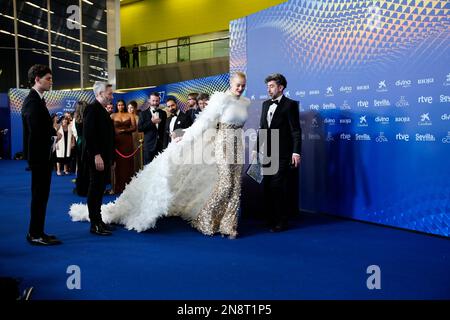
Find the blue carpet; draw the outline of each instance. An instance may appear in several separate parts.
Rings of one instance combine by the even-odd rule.
[[[240,225],[240,238],[232,240],[218,236],[208,237],[197,232],[181,219],[170,218],[159,221],[157,229],[138,234],[118,226],[112,237],[95,237],[88,232],[89,223],[72,223],[67,213],[70,204],[84,200],[72,194],[72,176],[53,177],[46,222],[46,232],[56,234],[64,243],[55,247],[33,247],[26,242],[25,237],[28,228],[30,193],[30,174],[24,171],[25,162],[2,160],[0,165],[0,275],[21,278],[21,286],[35,286],[34,299],[416,299],[450,299],[450,241],[446,239],[321,215],[303,215],[296,220],[290,230],[276,234],[269,233],[260,222],[244,219]],[[370,265],[378,265],[381,269],[381,290],[368,290],[366,284],[367,277],[366,268]],[[69,290],[65,284],[69,275],[66,271],[69,265],[78,265],[81,271],[81,289]],[[106,202],[113,197],[105,197]]]

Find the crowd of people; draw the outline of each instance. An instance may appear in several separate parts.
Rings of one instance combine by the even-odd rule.
[[[166,148],[173,138],[180,137],[185,129],[191,126],[199,112],[205,108],[209,99],[209,93],[189,93],[187,106],[183,106],[173,97],[167,97],[165,105],[160,105],[159,93],[152,93],[148,102],[139,108],[136,101],[132,100],[127,103],[123,100],[118,100],[115,105],[111,102],[105,107],[112,120],[115,133],[114,137],[115,157],[110,176],[106,183],[112,187],[105,192],[109,194],[120,194],[132,177],[136,173],[156,155]],[[75,184],[76,182],[75,192],[82,197],[87,195],[87,171],[83,166],[81,159],[83,143],[83,115],[88,104],[84,101],[79,101],[74,112],[66,112],[62,115],[52,114],[52,123],[57,135],[62,137],[56,143],[56,147],[54,151],[55,167],[57,176],[76,174]],[[153,110],[157,109],[165,114],[160,117],[157,134],[146,128],[145,121],[148,109]],[[142,144],[146,140],[157,141],[154,146],[150,143]],[[141,112],[145,116],[141,122],[141,127],[138,126]],[[146,134],[147,139],[143,139]]]
[[[118,55],[120,63],[120,67],[123,68],[130,68],[130,54],[127,48],[126,48],[122,46],[119,49]],[[138,67],[139,67],[139,49],[137,45],[135,44],[131,50],[132,54],[133,64],[133,68]]]
[[[110,223],[118,223],[140,232],[154,227],[159,218],[170,215],[180,216],[205,235],[221,234],[236,239],[243,164],[243,127],[248,117],[249,99],[243,96],[247,80],[245,74],[237,72],[231,76],[229,89],[225,92],[216,92],[210,97],[205,93],[190,93],[184,108],[175,97],[167,97],[166,106],[162,106],[159,92],[152,92],[144,105],[139,109],[135,101],[118,100],[114,109],[112,85],[98,81],[93,86],[95,101],[88,105],[80,100],[73,115],[68,112],[58,119],[50,117],[43,95],[52,85],[52,72],[47,66],[36,65],[29,69],[30,92],[24,102],[22,113],[24,135],[24,155],[31,169],[32,185],[31,217],[28,241],[35,245],[52,245],[62,243],[57,238],[44,232],[45,213],[50,190],[51,175],[55,158],[57,175],[68,174],[74,161],[77,174],[76,193],[87,197],[87,204],[72,204],[69,211],[73,221],[89,220],[91,224],[90,233],[103,236],[112,235]],[[288,81],[280,74],[271,74],[265,80],[270,99],[263,103],[258,138],[252,157],[261,163],[261,173],[264,177],[264,209],[270,231],[275,232],[286,230],[290,213],[299,210],[288,178],[300,163],[301,137],[298,102],[288,99],[283,93]],[[111,184],[111,193],[120,194],[114,202],[102,204],[107,184]],[[278,131],[280,140],[272,140],[271,131]],[[198,164],[190,160],[199,157],[204,161]],[[276,143],[278,152],[270,153]],[[205,139],[206,133],[213,134]]]

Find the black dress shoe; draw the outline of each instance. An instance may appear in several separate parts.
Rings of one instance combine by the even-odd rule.
[[[115,230],[115,228],[114,227],[103,222],[100,223],[100,224],[103,228],[104,229],[111,232]]]
[[[61,244],[62,243],[56,236],[52,235],[48,235],[44,233],[42,236],[42,238],[44,238],[46,240],[50,241],[57,242],[57,244]]]
[[[104,228],[103,227],[101,224],[96,224],[91,226],[90,231],[91,233],[96,235],[107,236],[112,235],[112,233]]]
[[[46,238],[54,240],[58,238],[57,237],[53,235],[45,234],[44,232],[43,237],[44,238]]]
[[[280,226],[275,226],[270,228],[270,232],[274,233],[282,231],[280,230],[282,229],[278,227]]]
[[[58,245],[62,242],[56,239],[52,239],[46,238],[43,236],[38,237],[34,237],[29,234],[26,236],[28,242],[33,245],[40,246],[45,246]]]
[[[114,195],[115,193],[113,189],[108,189],[104,191],[104,194],[107,195]]]
[[[275,232],[273,233],[280,232],[287,230],[287,225],[282,223],[276,225],[270,229],[270,232]]]

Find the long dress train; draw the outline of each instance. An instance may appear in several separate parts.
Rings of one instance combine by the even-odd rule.
[[[140,232],[154,227],[158,218],[171,215],[179,216],[188,221],[200,231],[206,234],[212,234],[216,232],[232,235],[236,234],[237,210],[239,205],[240,183],[240,176],[242,165],[224,162],[230,152],[222,153],[226,148],[235,150],[233,159],[242,158],[242,137],[234,134],[244,123],[247,118],[247,111],[250,101],[244,97],[237,98],[229,93],[218,92],[212,95],[207,108],[201,112],[194,124],[186,130],[181,141],[172,143],[127,184],[122,194],[113,202],[103,205],[101,210],[102,218],[105,223],[116,223],[124,225],[128,229]],[[88,221],[88,207],[81,203],[71,205],[69,213],[73,221]],[[218,226],[216,221],[223,221]]]

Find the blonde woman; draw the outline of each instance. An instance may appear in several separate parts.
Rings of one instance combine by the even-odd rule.
[[[200,113],[195,123],[186,130],[181,140],[171,142],[165,150],[139,172],[127,186],[121,196],[113,202],[102,206],[101,212],[103,220],[108,223],[119,223],[130,229],[140,232],[154,227],[158,219],[165,216],[175,215],[191,222],[192,226],[205,235],[212,235],[219,233],[236,239],[238,219],[237,215],[240,201],[241,181],[241,173],[243,165],[243,133],[242,128],[248,116],[247,109],[250,104],[250,100],[242,96],[246,85],[246,76],[242,73],[236,73],[231,78],[228,92],[217,92],[212,95],[207,108]],[[88,216],[87,206],[80,204],[73,204],[69,213],[74,221],[86,220]]]

